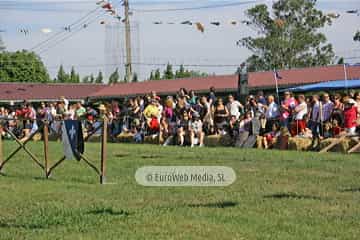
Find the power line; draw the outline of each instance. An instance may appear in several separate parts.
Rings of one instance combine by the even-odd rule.
[[[11,6],[26,5],[30,6],[37,5],[42,5],[46,4],[51,5],[55,4],[58,5],[62,4],[66,5],[81,4],[90,4],[95,2],[90,0],[88,1],[50,1],[52,2],[46,1],[29,1],[27,2],[15,0],[7,1],[6,0],[1,2],[0,3],[0,7],[3,6]]]
[[[138,12],[142,12],[146,13],[147,12],[165,12],[182,11],[186,11],[197,10],[208,9],[221,8],[235,6],[244,5],[259,2],[259,0],[254,0],[252,1],[246,1],[233,3],[219,4],[206,5],[202,6],[194,7],[174,8],[160,9],[131,9],[131,11]]]
[[[100,17],[104,16],[108,12],[103,12],[103,13],[99,15],[100,12],[96,13],[96,12],[103,7],[99,6],[82,17],[67,27],[69,31],[65,30],[65,29],[59,32],[42,42],[38,44],[30,50],[32,50],[37,49],[39,54],[41,54],[49,50],[65,41],[79,32],[86,28],[91,24],[97,19]],[[52,44],[47,42],[52,41],[55,42]],[[120,5],[122,2],[124,1],[120,1]]]
[[[35,50],[35,49],[44,44],[45,44],[58,36],[64,33],[68,33],[67,32],[64,28],[63,30],[56,33],[45,40],[37,44],[33,47],[28,50],[32,51]],[[67,26],[70,27],[70,28],[78,24],[83,20],[87,18],[94,13],[100,9],[102,7],[96,7],[96,8],[92,10],[85,15],[74,22],[71,24]]]
[[[64,36],[64,37],[55,41],[54,42],[53,44],[46,46],[48,47],[44,47],[37,53],[41,54],[45,52],[50,50],[56,46],[64,42],[68,39],[70,38],[81,31],[85,29],[87,29],[82,26],[79,26],[69,34]],[[108,13],[105,12],[101,14],[94,17],[85,24],[89,25],[92,24],[94,21]]]
[[[97,1],[91,0],[59,0],[48,2],[50,1],[38,0],[33,0],[25,2],[21,0],[3,0],[0,2],[0,6],[11,6],[26,5],[30,6],[37,5],[45,5],[43,4],[52,5],[54,4],[59,5],[63,5],[92,4]],[[136,5],[153,4],[153,5],[164,4],[163,2],[147,0],[146,2],[141,1],[139,2],[133,2],[132,5]],[[186,1],[181,1],[181,3],[189,3],[193,2],[208,1],[206,0],[184,0]],[[176,4],[176,5],[180,3],[179,1],[176,1],[172,2],[166,2],[167,6],[169,4]]]
[[[181,67],[179,66],[190,67],[197,67],[216,68],[222,68],[235,67],[239,67],[240,64],[171,64],[172,66]],[[63,67],[67,67],[84,68],[93,68],[98,67],[113,66],[117,66],[117,64],[90,64],[86,65],[63,65]],[[138,62],[132,62],[133,65],[152,66],[165,66],[170,63],[156,63]],[[53,69],[58,68],[58,66],[50,66],[46,68]]]

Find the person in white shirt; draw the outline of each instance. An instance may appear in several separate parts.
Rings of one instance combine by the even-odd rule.
[[[69,110],[69,100],[68,100],[63,96],[61,96],[60,99],[60,101],[64,103],[64,105],[65,111]]]
[[[243,109],[243,106],[239,101],[235,100],[233,95],[229,95],[228,97],[228,101],[227,108],[230,113],[231,116],[235,116],[237,120],[238,118],[239,120],[240,114],[241,116],[240,109]]]
[[[306,120],[305,118],[308,112],[308,109],[307,104],[305,100],[305,96],[303,95],[299,95],[298,99],[299,103],[295,108],[294,113],[295,111],[295,124],[292,125],[291,132],[292,136],[295,136],[301,134],[305,134],[306,124]]]
[[[275,99],[274,96],[270,95],[267,100],[268,100],[268,106],[264,106],[266,111],[265,112],[265,117],[267,121],[266,124],[266,132],[271,132],[273,124],[277,122],[279,120],[280,114],[279,106],[275,103]]]

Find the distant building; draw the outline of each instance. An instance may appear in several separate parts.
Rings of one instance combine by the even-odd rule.
[[[11,102],[16,103],[21,102],[25,100],[32,102],[43,102],[41,101],[51,102],[58,101],[62,96],[71,101],[79,101],[86,100],[91,94],[96,92],[100,90],[107,85],[95,84],[54,84],[32,83],[0,83],[0,103],[9,103]]]
[[[256,92],[260,90],[267,92],[272,92],[275,88],[275,77],[272,71],[266,72],[257,72],[240,75],[227,75],[165,80],[158,80],[133,83],[121,83],[112,85],[82,84],[52,84],[30,83],[0,83],[0,103],[19,102],[26,100],[33,102],[50,101],[57,101],[62,96],[72,101],[89,100],[94,101],[101,100],[122,99],[128,97],[142,96],[148,94],[152,91],[156,91],[159,96],[175,95],[181,87],[189,91],[193,90],[198,94],[208,94],[210,87],[215,87],[217,96],[224,96],[231,93],[238,96]],[[346,66],[346,74],[342,65],[331,66],[295,69],[278,71],[278,80],[279,88],[286,88],[315,83],[327,82],[346,79],[350,80],[360,79],[360,66]]]
[[[188,90],[193,90],[199,94],[203,94],[208,93],[210,87],[214,87],[219,96],[231,93],[236,95],[254,93],[261,90],[268,92],[274,91],[276,87],[275,75],[273,71],[266,71],[264,72],[255,72],[246,74],[242,76],[234,75],[214,76],[168,80],[159,80],[134,83],[122,83],[106,87],[90,95],[90,99],[101,99],[122,98],[132,96],[145,95],[152,91],[156,91],[158,95],[174,95],[182,87]],[[332,81],[345,79],[344,65],[337,65],[331,66],[308,68],[285,70],[278,71],[278,82],[279,88],[285,88],[307,84]],[[355,79],[360,79],[360,66],[346,66],[346,77],[348,80]]]
[[[188,91],[193,90],[200,94],[204,94],[208,93],[210,87],[214,87],[217,93],[232,93],[237,91],[238,87],[238,75],[226,75],[224,76],[213,76],[194,78],[187,78],[167,80],[157,80],[133,83],[121,83],[106,87],[95,93],[90,96],[90,99],[108,99],[129,97],[142,96],[148,94],[152,91],[156,91],[157,94],[161,96],[174,95],[178,92],[180,88],[184,88],[188,90]]]

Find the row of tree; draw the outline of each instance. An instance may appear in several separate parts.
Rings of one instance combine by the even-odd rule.
[[[195,77],[205,77],[209,74],[198,71],[188,70],[187,71],[184,67],[184,65],[180,65],[179,69],[174,72],[172,66],[169,62],[162,74],[159,68],[154,71],[151,71],[151,73],[148,79],[148,80],[152,80],[171,79],[188,78]]]
[[[117,67],[116,70],[110,75],[108,83],[111,84],[115,84],[120,82],[126,82],[126,77],[124,77],[123,81],[120,80],[120,77],[119,72]],[[134,73],[132,77],[132,82],[137,82],[139,81],[137,73]]]
[[[70,73],[66,73],[63,66],[61,64],[58,71],[57,76],[54,80],[55,83],[84,83],[91,84],[89,83],[104,84],[104,79],[103,74],[100,70],[95,78],[93,73],[84,77],[80,80],[79,74],[76,72],[74,67],[72,67]],[[203,77],[208,76],[208,74],[197,71],[190,70],[186,70],[182,64],[179,69],[174,72],[171,64],[169,63],[166,67],[162,74],[159,68],[154,71],[152,71],[148,80],[174,79],[196,77]],[[114,84],[122,82],[126,82],[125,78],[121,81],[118,67],[109,77],[108,84]],[[135,72],[132,77],[132,82],[138,82],[138,76]]]
[[[102,84],[104,83],[104,79],[103,74],[100,70],[96,77],[92,74],[84,77],[80,80],[80,77],[78,73],[77,74],[74,67],[72,67],[70,73],[66,73],[63,66],[61,64],[60,67],[58,71],[57,76],[54,80],[53,82],[56,83],[85,83],[89,84],[90,83]]]
[[[89,84],[93,83],[98,84],[104,84],[104,77],[102,71],[99,71],[96,77],[92,74],[85,76],[80,80],[79,74],[75,71],[74,67],[71,68],[71,70],[70,74],[67,74],[64,70],[63,66],[61,65],[58,71],[57,78],[53,79],[55,83],[82,83]],[[120,77],[119,72],[117,67],[116,70],[110,75],[109,79],[108,84],[113,84],[120,83]],[[133,74],[132,82],[136,82],[138,81],[138,77],[136,73]],[[124,80],[121,82],[125,82],[125,78]]]
[[[0,82],[41,82],[45,83],[50,81],[50,78],[46,68],[41,60],[38,55],[34,53],[23,50],[24,51],[10,52],[5,52],[7,51],[0,52]]]
[[[66,73],[64,69],[63,65],[60,65],[60,67],[58,71],[57,76],[54,80],[55,83],[80,83],[80,77],[78,73],[77,74],[74,67],[72,67],[70,73]]]

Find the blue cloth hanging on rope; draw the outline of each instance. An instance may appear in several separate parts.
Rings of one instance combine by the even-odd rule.
[[[357,79],[353,80],[341,80],[331,81],[313,84],[309,84],[290,88],[286,89],[283,89],[282,92],[288,91],[297,92],[321,91],[324,90],[332,90],[349,89],[353,89],[360,88],[360,79]]]

